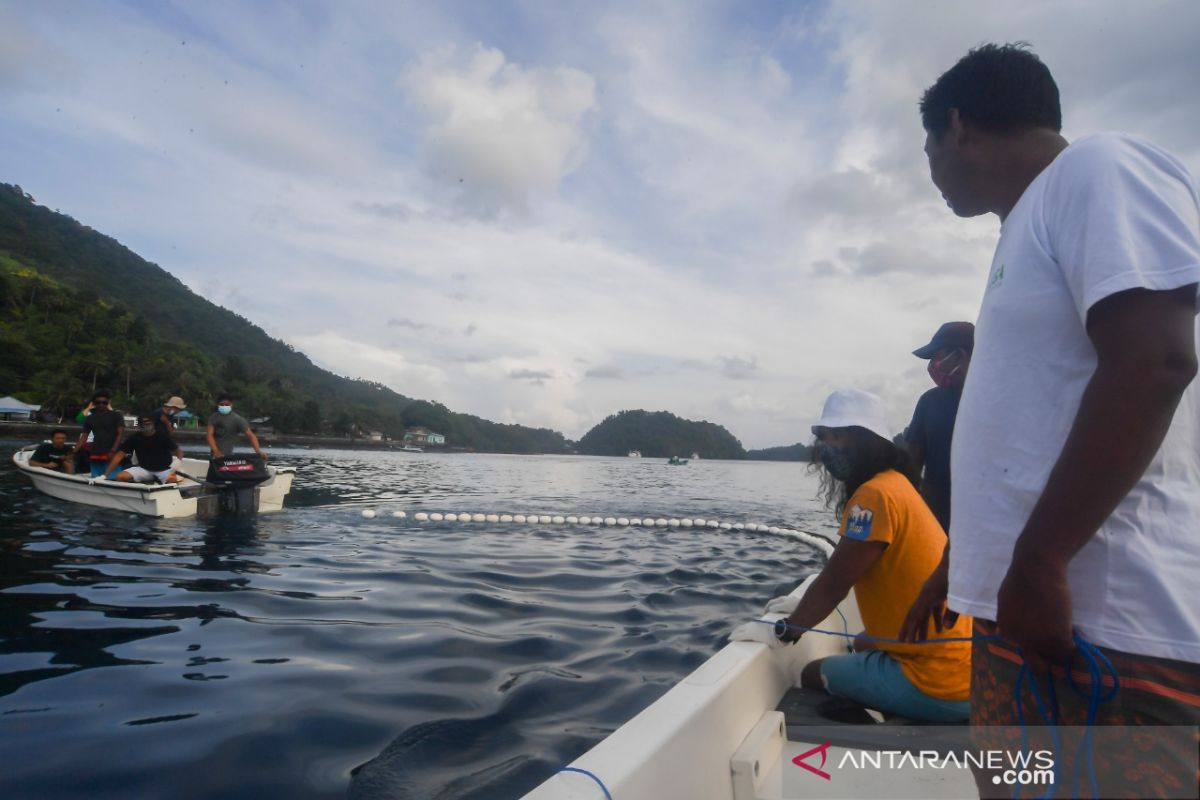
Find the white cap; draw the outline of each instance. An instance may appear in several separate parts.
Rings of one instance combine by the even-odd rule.
[[[818,428],[840,428],[856,426],[869,430],[889,441],[893,440],[891,430],[887,422],[882,400],[876,394],[856,389],[840,389],[831,393],[825,402],[822,416],[811,428],[815,435]]]

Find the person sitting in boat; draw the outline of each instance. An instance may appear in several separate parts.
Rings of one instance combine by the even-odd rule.
[[[31,455],[28,464],[32,466],[56,471],[67,474],[74,474],[75,467],[74,460],[71,455],[73,449],[66,444],[66,431],[57,429],[52,432],[50,441],[41,443]]]
[[[182,450],[169,436],[156,428],[155,420],[149,415],[144,415],[139,418],[139,430],[128,437],[114,454],[103,474],[103,478],[126,482],[148,482],[152,480],[165,484],[179,481],[172,468],[173,458],[182,458]],[[138,464],[116,473],[114,477],[110,477],[119,466],[126,453],[136,455]]]
[[[801,685],[822,689],[878,710],[918,720],[939,722],[966,721],[969,711],[971,621],[962,615],[952,626],[930,631],[926,644],[907,644],[896,641],[907,612],[925,581],[938,566],[947,536],[907,475],[908,455],[893,442],[880,397],[853,389],[835,391],[827,398],[821,419],[813,426],[823,497],[840,516],[840,539],[824,569],[788,615],[776,624],[774,638],[789,644],[828,617],[853,588],[865,629],[855,642],[855,653],[814,660],[802,670]]]

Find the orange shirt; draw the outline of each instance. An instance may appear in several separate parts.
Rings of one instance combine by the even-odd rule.
[[[894,640],[921,587],[940,562],[946,543],[946,536],[933,514],[908,479],[895,470],[886,470],[861,485],[847,503],[839,534],[852,540],[881,542],[887,545],[879,558],[855,585],[854,590],[866,634]],[[938,699],[965,700],[969,695],[971,642],[963,641],[940,644],[902,644],[880,643],[876,645],[898,661],[905,675],[923,692]],[[971,618],[962,614],[953,627],[938,634],[930,624],[930,641],[940,638],[971,636]]]

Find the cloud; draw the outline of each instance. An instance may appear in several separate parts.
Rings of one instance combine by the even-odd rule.
[[[759,369],[756,358],[749,360],[738,357],[721,357],[720,362],[720,371],[723,376],[736,380],[745,380],[755,376]]]
[[[430,168],[442,183],[451,187],[462,205],[485,217],[506,210],[525,210],[532,196],[552,191],[580,162],[585,155],[584,116],[595,105],[595,82],[590,75],[569,67],[524,68],[508,61],[502,51],[478,45],[468,57],[454,46],[426,54],[404,74],[401,83],[413,103],[430,119],[424,137]]]
[[[394,327],[405,328],[413,330],[424,330],[430,328],[429,324],[415,322],[411,320],[398,318],[389,318],[386,323],[388,327]]]
[[[622,380],[626,379],[626,374],[624,370],[618,366],[610,364],[588,369],[585,373],[585,378],[596,379],[603,379]]]
[[[553,379],[555,375],[553,371],[547,370],[519,369],[509,371],[508,377],[515,380],[529,381],[537,385],[542,385],[547,380]]]

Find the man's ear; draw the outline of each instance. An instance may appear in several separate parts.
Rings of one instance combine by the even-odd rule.
[[[947,114],[948,124],[948,128],[945,135],[952,140],[956,146],[961,146],[969,137],[969,131],[967,127],[964,123],[957,108],[950,108]]]

